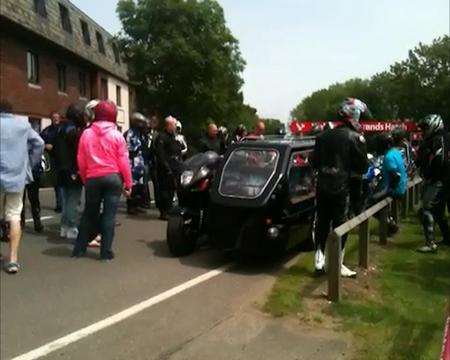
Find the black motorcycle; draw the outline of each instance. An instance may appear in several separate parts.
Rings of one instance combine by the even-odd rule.
[[[209,152],[198,154],[187,160],[183,166],[184,170],[180,178],[180,184],[178,194],[178,206],[169,215],[167,230],[167,241],[169,249],[172,255],[177,256],[185,256],[193,252],[196,246],[198,239],[207,232],[208,211],[210,199],[209,189],[217,167],[221,158],[217,153],[210,151]]]

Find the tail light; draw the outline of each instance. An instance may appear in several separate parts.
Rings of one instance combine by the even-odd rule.
[[[198,190],[201,192],[203,192],[207,190],[209,186],[210,180],[208,179],[204,179],[200,180],[198,187]]]

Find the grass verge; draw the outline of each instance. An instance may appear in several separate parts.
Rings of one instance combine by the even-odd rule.
[[[400,233],[385,247],[378,246],[373,236],[370,250],[371,268],[367,271],[360,271],[356,280],[347,279],[343,281],[343,300],[338,304],[330,304],[325,298],[327,281],[326,277],[316,277],[313,273],[312,254],[304,255],[298,263],[281,275],[274,286],[263,308],[274,316],[294,315],[316,326],[332,327],[337,330],[348,331],[354,334],[355,358],[371,360],[386,359],[434,359],[438,359],[440,354],[446,310],[450,293],[450,249],[442,247],[437,254],[421,254],[414,251],[423,241],[421,229],[416,220],[404,222]],[[351,267],[357,263],[356,252],[356,237],[351,236],[347,250]]]

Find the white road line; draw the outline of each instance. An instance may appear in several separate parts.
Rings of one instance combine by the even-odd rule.
[[[230,269],[231,265],[227,265],[208,272],[151,298],[148,299],[118,313],[86,327],[51,342],[22,355],[16,357],[11,360],[32,360],[40,358],[80,340],[101,330],[111,326],[126,319],[189,289],[220,275]]]
[[[42,218],[41,216],[41,221],[49,220],[55,218],[55,216],[43,216]],[[26,219],[25,222],[28,223],[33,222],[33,219]]]

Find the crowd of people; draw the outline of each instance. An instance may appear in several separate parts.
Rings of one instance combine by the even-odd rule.
[[[0,199],[2,236],[10,242],[10,252],[5,267],[6,272],[13,274],[19,271],[18,251],[21,235],[21,226],[25,223],[24,205],[26,193],[30,203],[35,232],[42,232],[44,228],[40,216],[39,190],[43,173],[49,170],[54,173],[55,211],[61,213],[60,236],[74,243],[72,257],[84,257],[88,247],[100,247],[100,259],[107,261],[114,258],[113,243],[117,209],[122,195],[126,197],[127,213],[133,216],[152,207],[152,194],[161,219],[166,221],[175,199],[183,163],[191,149],[182,131],[182,123],[172,116],[165,118],[161,128],[157,116],[147,117],[137,112],[131,116],[129,129],[123,135],[117,128],[117,108],[113,102],[94,100],[71,104],[64,115],[55,112],[50,115],[52,123],[39,134],[33,130],[28,122],[16,119],[9,104],[2,102],[0,110],[1,147],[0,152]],[[360,130],[359,119],[369,113],[368,106],[358,99],[349,98],[343,102],[338,112],[341,122],[340,126],[322,131],[317,136],[312,162],[317,174],[316,198],[317,212],[315,267],[318,272],[325,272],[325,246],[330,229],[344,223],[351,213],[358,214],[362,209],[358,205],[362,190],[362,178],[369,166],[365,137]],[[424,181],[423,202],[420,213],[426,240],[419,252],[435,252],[437,248],[434,232],[434,222],[440,226],[444,244],[450,244],[449,230],[445,214],[446,205],[450,206],[449,136],[440,115],[429,115],[420,123],[425,139],[418,152],[417,163]],[[384,134],[383,163],[384,194],[400,198],[405,195],[408,175],[402,152],[408,145],[404,136],[399,132]],[[213,151],[222,155],[230,143],[251,139],[265,139],[265,121],[258,121],[250,134],[242,124],[230,136],[226,128],[210,123],[198,147],[199,152]],[[351,277],[356,274],[342,263],[341,270],[342,276]],[[85,193],[84,208],[81,212],[83,188]],[[48,163],[43,162],[43,152],[47,154]],[[344,255],[346,238],[342,242]]]
[[[325,271],[326,260],[325,247],[330,229],[335,228],[344,223],[352,212],[355,216],[363,210],[360,199],[363,195],[362,186],[362,179],[368,168],[368,158],[366,140],[360,129],[359,120],[370,112],[366,104],[357,99],[348,98],[341,104],[338,115],[343,124],[335,128],[329,128],[317,136],[313,157],[313,166],[317,172],[316,207],[317,216],[316,239],[317,247],[314,260],[314,265],[317,272],[321,273]],[[418,123],[423,133],[423,141],[418,150],[416,162],[424,182],[421,208],[419,213],[425,236],[425,244],[416,250],[425,253],[437,251],[438,247],[435,237],[435,222],[439,225],[442,236],[441,245],[450,245],[448,224],[445,214],[446,204],[450,205],[450,139],[441,115],[428,115]],[[372,198],[378,202],[384,195],[399,199],[406,195],[408,176],[404,155],[410,147],[402,131],[397,130],[390,133],[380,134],[379,151],[383,157],[382,169],[383,183],[378,194]],[[344,265],[346,235],[342,240],[341,275],[345,277],[353,277],[357,274]]]
[[[41,233],[45,230],[41,220],[39,192],[42,177],[52,175],[56,202],[54,211],[61,214],[59,235],[74,244],[72,257],[81,257],[86,253],[87,247],[99,247],[101,260],[110,260],[114,258],[112,247],[118,205],[122,194],[127,198],[127,214],[136,215],[150,208],[152,203],[150,185],[153,185],[154,202],[160,212],[160,220],[167,220],[169,211],[173,206],[181,168],[189,150],[186,139],[182,133],[182,123],[170,115],[166,118],[161,130],[157,116],[146,117],[140,113],[135,113],[131,116],[129,129],[123,135],[117,128],[117,109],[113,102],[94,100],[87,103],[82,101],[71,104],[64,115],[56,112],[50,114],[51,124],[38,134],[28,122],[16,118],[9,103],[2,103],[0,111],[1,151],[0,149],[1,231],[2,240],[10,243],[10,251],[4,271],[13,274],[19,272],[18,250],[25,219],[25,200],[29,199],[35,232]],[[209,123],[205,137],[200,140],[200,150],[221,153],[225,151],[228,140],[228,134],[225,128],[218,128],[216,124]],[[234,136],[239,139],[246,135],[246,129],[241,126]],[[84,209],[81,209],[83,189],[85,193]]]

